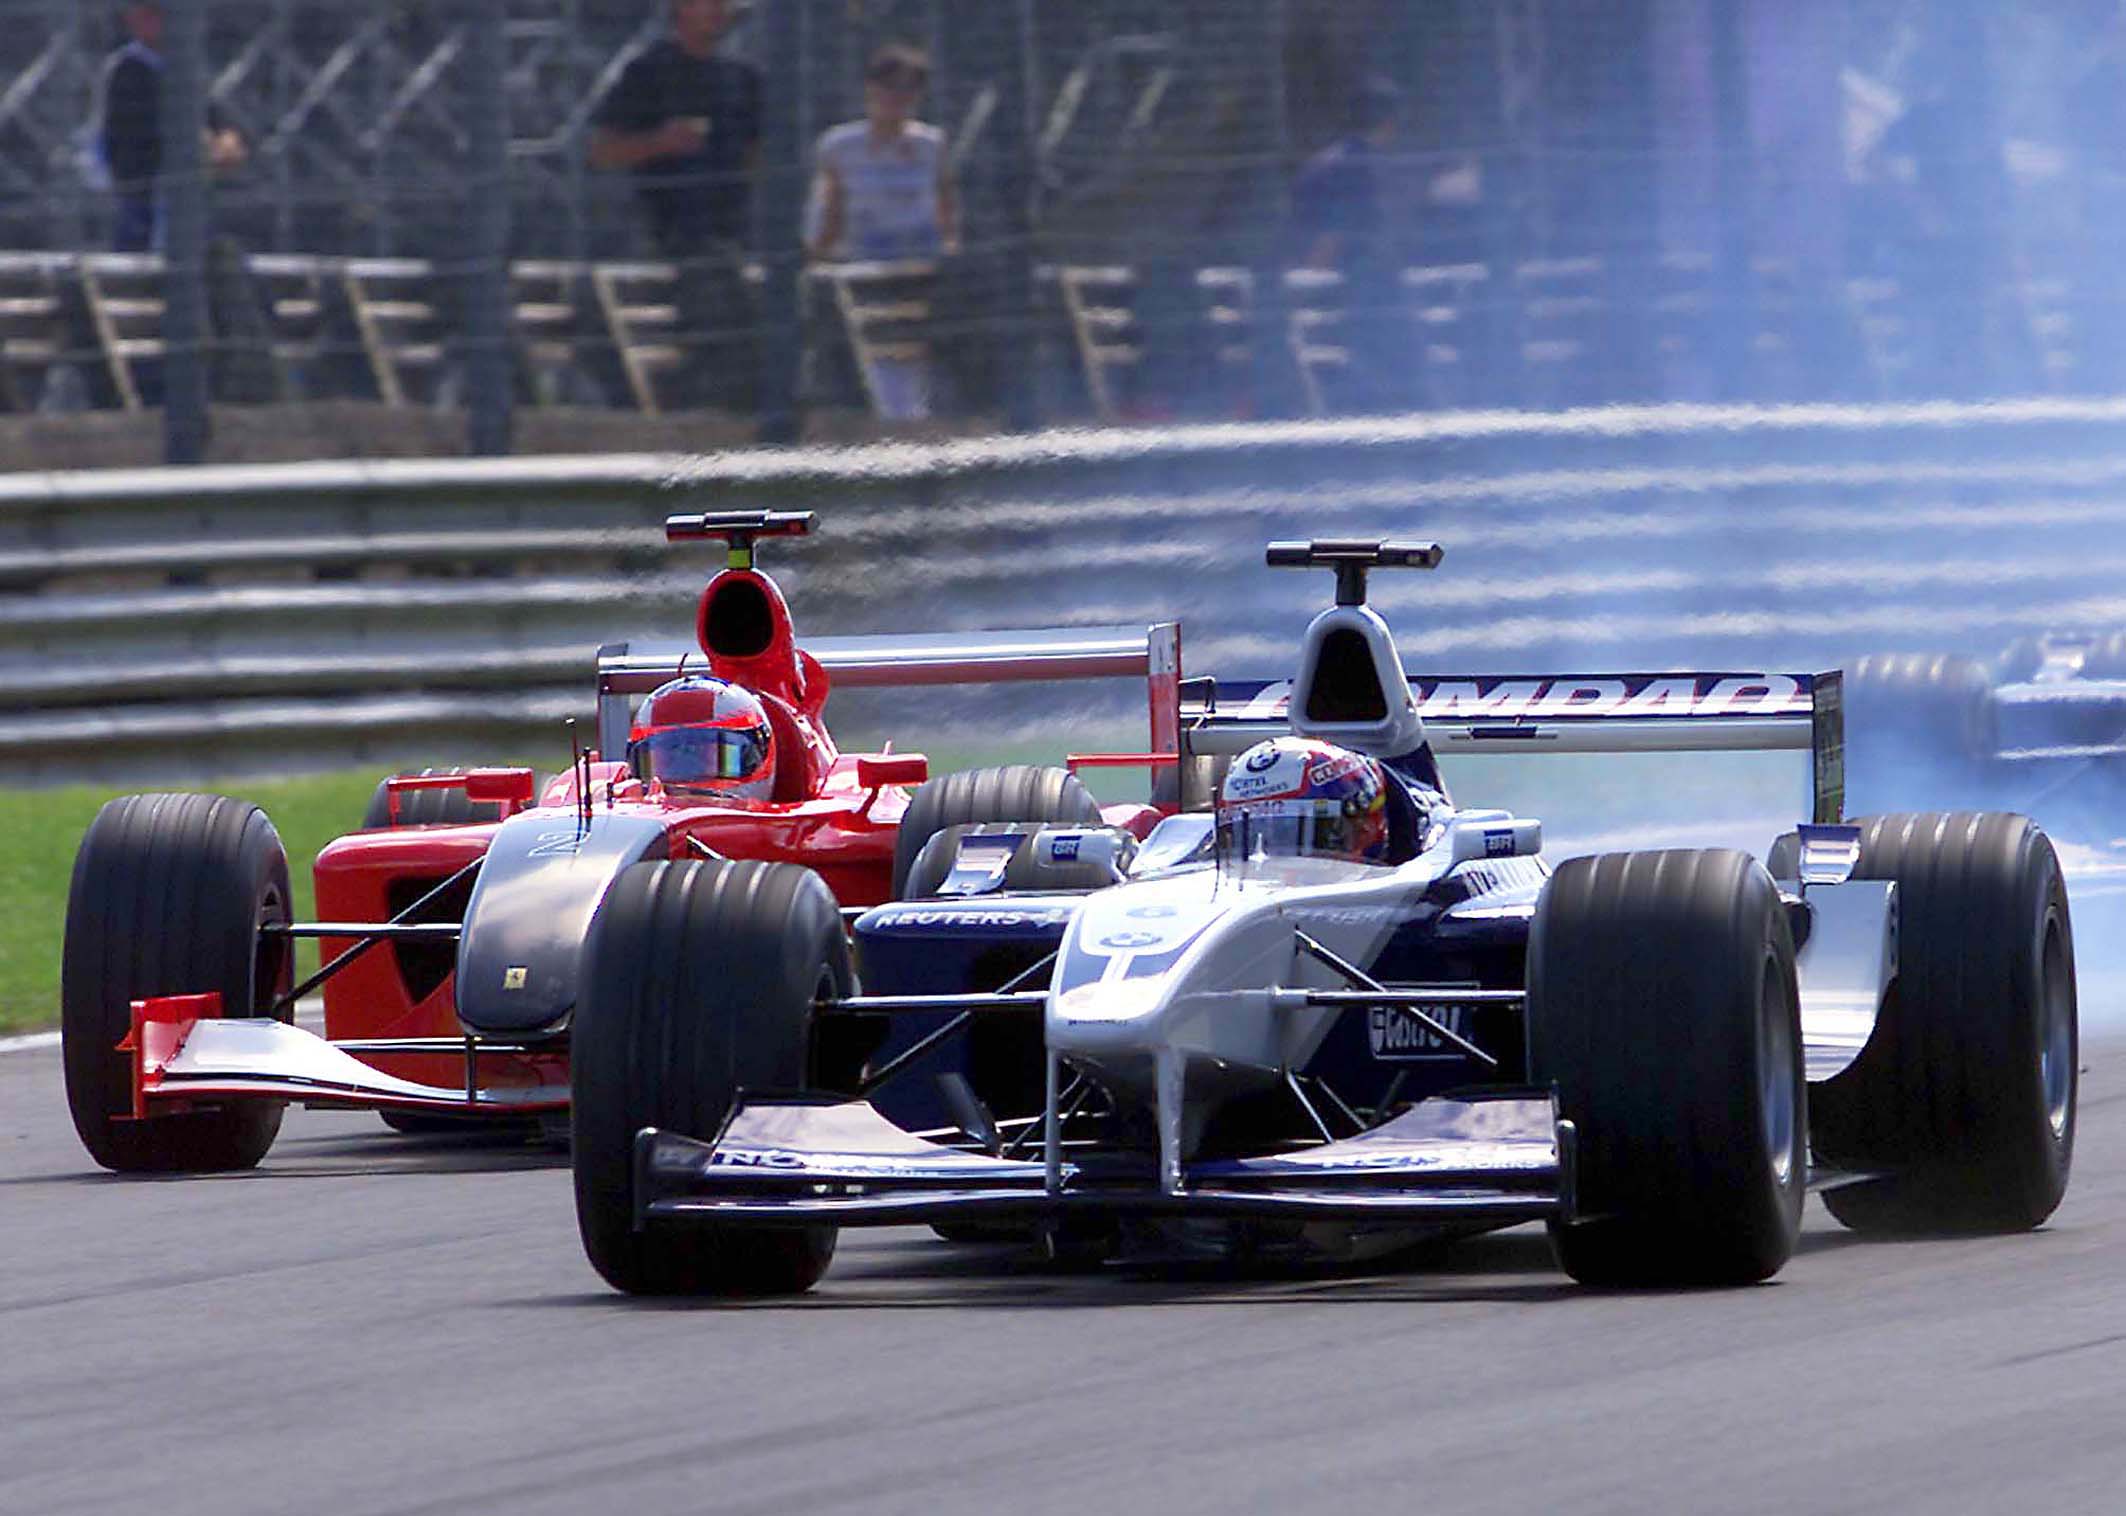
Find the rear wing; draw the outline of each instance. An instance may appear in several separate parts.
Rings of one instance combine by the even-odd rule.
[[[1160,623],[1092,628],[901,635],[866,635],[807,639],[802,645],[842,688],[987,684],[1129,677],[1146,680],[1151,752],[1178,752],[1181,666],[1179,623]],[[610,644],[600,650],[598,661],[598,738],[601,752],[614,756],[626,751],[633,699],[680,675],[683,663],[701,670],[703,657],[696,647],[676,642]]]
[[[1538,675],[1409,675],[1429,739],[1436,754],[1746,751],[1796,750],[1810,753],[1810,820],[1822,824],[1842,821],[1844,793],[1842,675],[1834,671],[1812,674],[1734,672]],[[1204,680],[1182,680],[1180,702],[1183,800],[1188,809],[1209,805],[1222,760],[1261,740],[1287,732],[1290,682]]]

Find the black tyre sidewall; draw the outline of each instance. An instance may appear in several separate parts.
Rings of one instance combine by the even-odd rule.
[[[715,1138],[737,1099],[746,1093],[811,1088],[811,1006],[820,990],[849,994],[854,978],[834,896],[816,874],[796,866],[747,862],[688,861],[637,865],[620,877],[592,922],[571,1041],[573,1167],[579,1226],[591,1263],[616,1289],[639,1294],[765,1294],[807,1289],[824,1269],[833,1252],[833,1228],[763,1231],[701,1227],[634,1229],[633,1153],[636,1133],[649,1126],[704,1140]]]
[[[249,1168],[263,1157],[281,1126],[283,1102],[248,1099],[217,1109],[132,1121],[132,1057],[115,1049],[131,1029],[131,1002],[155,996],[220,993],[225,1017],[260,1015],[292,983],[293,955],[289,938],[261,940],[260,921],[290,919],[291,892],[285,851],[270,821],[254,806],[222,796],[152,794],[121,797],[101,808],[78,850],[70,890],[62,973],[62,1049],[70,1111],[84,1145],[99,1164],[124,1173]]]
[[[1806,1182],[1806,1108],[1793,951],[1783,910],[1768,876],[1744,853],[1670,852],[1572,859],[1557,869],[1539,904],[1529,944],[1528,995],[1531,1063],[1537,1080],[1556,1083],[1562,1115],[1576,1124],[1579,1223],[1552,1228],[1562,1264],[1582,1282],[1621,1286],[1744,1284],[1776,1273],[1796,1245]],[[1793,1104],[1783,1180],[1766,1137],[1763,1067],[1768,1045],[1782,1044]],[[1784,1037],[1770,1036],[1774,1016],[1783,1020]]]
[[[1912,813],[1868,818],[1856,877],[1897,880],[1900,898],[1899,973],[1862,1054],[1817,1093],[1816,1149],[1825,1162],[1841,1168],[1893,1170],[1887,1181],[1826,1191],[1826,1205],[1843,1223],[1868,1231],[2013,1231],[2038,1226],[2063,1197],[2073,1156],[2079,1043],[2074,993],[2072,925],[2063,878],[2051,842],[2025,818],[1997,813]],[[2052,1133],[2042,1071],[2046,944],[2057,931],[2069,1020],[2065,1131]]]
[[[361,830],[378,830],[435,825],[461,825],[495,821],[500,807],[490,803],[475,804],[462,788],[420,789],[399,793],[397,819],[392,818],[390,786],[392,779],[460,773],[457,769],[429,768],[380,779],[362,817]]]

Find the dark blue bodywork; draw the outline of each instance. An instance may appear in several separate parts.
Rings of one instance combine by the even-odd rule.
[[[890,904],[865,913],[854,925],[858,969],[866,995],[962,994],[996,990],[1055,950],[1083,895],[1046,894],[937,899]],[[1546,873],[1533,859],[1511,858],[1462,865],[1431,886],[1365,970],[1383,983],[1445,985],[1518,991],[1524,987],[1527,925]],[[1391,1093],[1398,1102],[1468,1085],[1519,1084],[1528,1078],[1523,1013],[1510,1006],[1487,1005],[1440,1012],[1454,1030],[1497,1058],[1497,1068],[1487,1067],[1402,1013],[1357,1009],[1344,1013],[1304,1072],[1321,1078],[1353,1106],[1376,1106]],[[966,1037],[951,1038],[878,1092],[875,1102],[894,1121],[917,1130],[954,1124],[936,1086],[937,1074],[961,1073],[999,1117],[1035,1115],[1042,1100],[1042,1021],[1038,1010],[978,1013]],[[944,1012],[896,1016],[876,1065],[948,1021]],[[1045,987],[1046,971],[1024,987]]]

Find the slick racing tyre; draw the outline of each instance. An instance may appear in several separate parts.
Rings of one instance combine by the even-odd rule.
[[[1027,822],[1099,826],[1102,822],[1099,804],[1073,773],[1058,767],[1017,765],[953,772],[928,781],[912,796],[897,833],[893,878],[895,899],[911,898],[907,887],[916,857],[935,833],[956,825],[995,822]]]
[[[1670,851],[1583,857],[1563,863],[1540,896],[1528,948],[1528,1014],[1531,1063],[1538,1083],[1556,1083],[1562,1114],[1577,1130],[1576,1223],[1551,1228],[1561,1264],[1582,1283],[1613,1286],[1728,1285],[1760,1281],[1778,1271],[1796,1246],[1806,1182],[1806,1106],[1794,955],[1786,915],[1768,875],[1740,851]]]
[[[1860,1058],[1812,1091],[1813,1144],[1820,1160],[1839,1169],[1892,1171],[1888,1178],[1824,1190],[1825,1206],[1845,1225],[1863,1231],[2013,1232],[2040,1225],[2060,1203],[2068,1180],[2076,1122],[2078,1035],[2072,932],[2066,891],[2051,842],[2025,817],[1999,813],[1889,814],[1864,820],[1856,878],[1898,882],[1898,973]]]
[[[398,795],[397,820],[392,819],[389,778],[378,781],[360,824],[361,831],[436,825],[460,825],[497,821],[501,808],[494,803],[474,803],[462,788],[407,790]],[[391,777],[424,777],[461,772],[450,768],[426,768],[413,773]]]
[[[132,1057],[115,1049],[131,1030],[131,1002],[151,996],[220,993],[224,1016],[262,1016],[292,981],[292,939],[262,934],[261,925],[290,921],[289,872],[281,841],[263,811],[237,800],[208,795],[148,794],[117,798],[104,806],[83,837],[72,876],[63,948],[62,1043],[68,1103],[80,1139],[98,1164],[118,1172],[214,1171],[252,1168],[268,1151],[282,1123],[282,1103],[249,1099],[218,1108],[132,1120]]]
[[[1855,660],[1843,682],[1846,784],[1851,808],[1864,811],[1892,793],[1910,798],[1916,785],[1952,801],[1968,797],[1980,783],[1997,747],[1990,677],[1983,666],[1971,660],[1947,655],[1870,655]]]
[[[624,873],[599,909],[590,928],[571,1040],[573,1170],[579,1228],[590,1261],[613,1287],[632,1294],[770,1295],[803,1292],[819,1279],[835,1251],[835,1229],[635,1228],[632,1152],[637,1131],[649,1126],[705,1140],[716,1138],[740,1091],[816,1089],[811,1054],[814,1000],[850,994],[854,976],[836,901],[818,875],[797,866],[754,862],[687,861],[640,864]]]

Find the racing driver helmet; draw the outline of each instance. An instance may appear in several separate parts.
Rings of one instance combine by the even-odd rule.
[[[661,782],[666,794],[760,801],[771,799],[776,772],[772,726],[761,702],[753,693],[722,679],[697,674],[671,680],[650,694],[639,708],[630,735],[628,759],[636,775],[645,782]]]
[[[1220,860],[1245,861],[1261,857],[1321,857],[1353,862],[1387,863],[1389,850],[1388,777],[1378,760],[1317,740],[1285,735],[1256,744],[1232,760],[1216,806],[1217,849]]]

